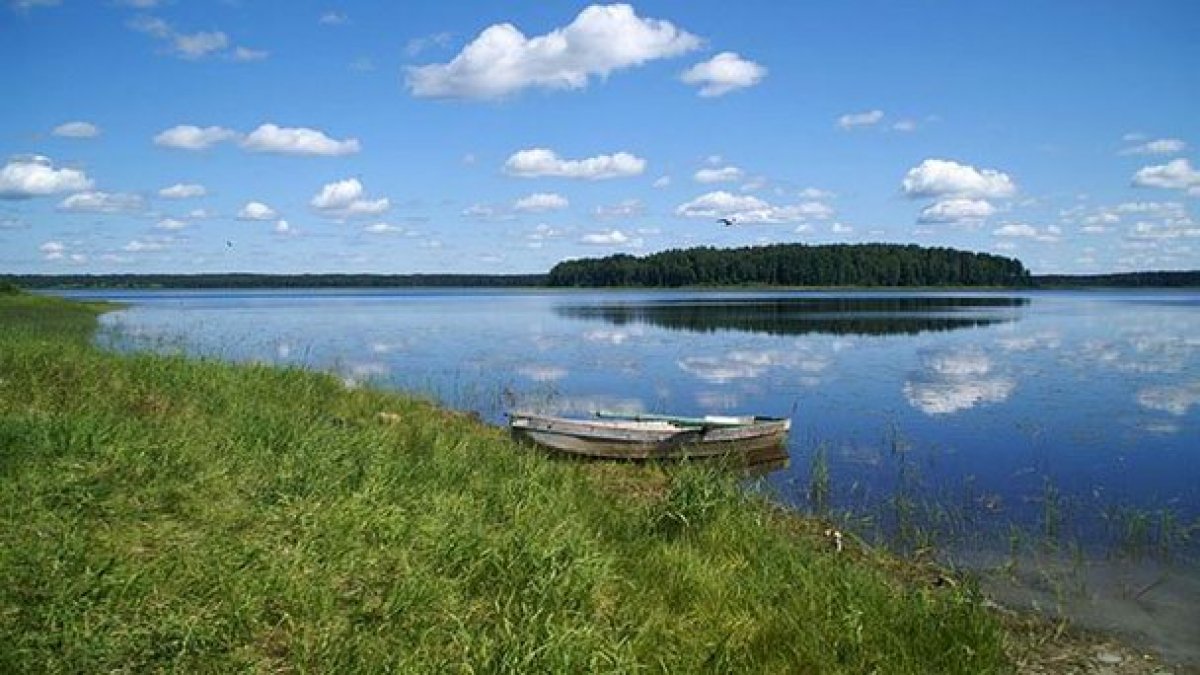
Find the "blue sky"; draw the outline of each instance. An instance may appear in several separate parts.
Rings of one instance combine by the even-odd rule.
[[[544,271],[562,259],[695,246],[886,241],[955,247],[1016,256],[1037,273],[1200,268],[1200,39],[1200,4],[1193,2],[647,2],[630,5],[492,2],[395,3],[162,0],[8,0],[0,12],[0,81],[8,100],[0,115],[0,273],[251,272],[511,273]]]

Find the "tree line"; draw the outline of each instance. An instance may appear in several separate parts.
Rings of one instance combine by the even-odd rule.
[[[670,250],[639,257],[621,254],[595,259],[581,259],[559,263],[550,271],[547,284],[558,287],[600,287],[623,286],[674,287],[700,285],[865,286],[869,287],[972,286],[1030,286],[1033,279],[1020,260],[990,254],[961,251],[953,249],[889,244],[827,245],[779,244],[731,249],[704,247]]]
[[[58,288],[75,289],[89,288],[132,289],[172,288],[177,289],[281,288],[311,289],[322,288],[394,288],[417,287],[483,287],[500,288],[545,286],[546,274],[506,275],[462,274],[283,274],[212,273],[208,274],[115,274],[91,275],[0,275],[0,284],[6,283],[30,289]]]

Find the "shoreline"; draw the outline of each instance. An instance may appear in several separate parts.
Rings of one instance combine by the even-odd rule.
[[[202,419],[211,424],[236,426],[243,423],[218,410],[204,416],[155,391],[156,379],[173,380],[185,377],[229,380],[226,388],[213,390],[239,406],[244,406],[247,413],[253,412],[253,401],[243,400],[234,391],[249,385],[254,392],[264,397],[277,396],[280,388],[297,388],[306,393],[320,392],[319,398],[334,405],[354,405],[353,414],[341,414],[320,423],[294,418],[274,419],[271,433],[289,438],[300,447],[306,447],[315,435],[331,442],[341,433],[362,432],[367,439],[385,438],[400,442],[406,435],[432,434],[433,445],[450,454],[455,446],[445,448],[437,442],[439,427],[453,427],[459,443],[481,443],[497,452],[517,455],[503,459],[517,462],[526,469],[579,481],[597,491],[593,497],[607,502],[615,497],[635,502],[636,513],[620,516],[634,523],[654,513],[665,530],[655,530],[650,537],[640,533],[634,541],[635,546],[655,547],[665,544],[671,549],[677,540],[659,541],[659,537],[669,533],[706,554],[718,554],[733,542],[724,541],[708,530],[729,521],[750,518],[757,528],[766,527],[766,531],[756,534],[755,529],[739,530],[744,537],[769,536],[773,546],[801,546],[792,553],[810,556],[813,565],[831,565],[842,574],[870,579],[883,570],[906,585],[913,599],[924,598],[923,602],[966,602],[971,611],[996,612],[1009,635],[1008,640],[1019,640],[1022,630],[1028,643],[1008,643],[1009,658],[1013,658],[1013,651],[1021,652],[1050,646],[1059,650],[1045,663],[1062,665],[1064,656],[1084,667],[1100,668],[1111,664],[1111,657],[1120,657],[1125,666],[1134,667],[1134,659],[1147,669],[1127,672],[1152,672],[1160,665],[1153,659],[1145,659],[1130,648],[1082,635],[1064,641],[1059,633],[1057,642],[1046,640],[1060,630],[1045,620],[987,607],[987,600],[959,587],[959,580],[947,583],[945,571],[932,566],[906,561],[870,548],[849,548],[846,554],[839,556],[833,553],[823,533],[829,524],[774,505],[765,506],[752,500],[723,492],[729,488],[720,477],[701,472],[698,476],[684,470],[682,479],[664,467],[631,467],[623,465],[597,465],[569,466],[546,458],[529,456],[502,436],[501,430],[471,419],[469,415],[422,403],[405,394],[368,390],[346,391],[325,375],[285,368],[224,364],[210,360],[146,355],[122,355],[103,353],[88,344],[68,345],[72,339],[81,340],[91,332],[84,317],[76,317],[70,333],[64,333],[61,326],[52,325],[31,331],[41,340],[52,342],[50,351],[21,343],[27,355],[58,353],[65,362],[59,365],[70,370],[73,358],[80,362],[89,361],[94,368],[93,376],[108,378],[106,371],[113,370],[112,380],[124,383],[123,387],[144,390],[138,398],[131,399],[132,415],[148,423],[180,427],[174,431],[190,434],[195,431],[186,424]],[[69,411],[54,407],[52,399],[39,409],[35,403],[44,397],[41,391],[24,392],[33,398],[32,402],[10,397],[0,399],[7,420],[23,406],[62,414]],[[0,376],[7,379],[15,373],[21,377],[37,378],[42,376],[32,370],[22,371],[15,361],[5,361]],[[605,504],[588,518],[600,517],[605,528],[613,525],[606,521],[627,507]],[[454,466],[455,475],[469,484],[492,477],[478,474],[468,466]],[[384,423],[378,418],[380,406],[405,407],[396,423]],[[66,310],[43,306],[35,308],[42,316],[32,318],[44,322],[48,314]],[[338,491],[336,485],[328,488],[327,497],[335,500],[353,497]],[[149,427],[129,436],[125,442],[139,443],[143,434],[155,433]],[[257,441],[259,430],[247,426],[244,440]],[[57,305],[78,304],[57,300],[36,300],[30,304]],[[92,386],[110,387],[113,382],[107,379],[96,382],[84,378],[83,382]],[[1037,662],[1016,664],[1032,672],[1039,672]],[[110,433],[103,424],[96,422],[93,433]],[[710,520],[703,528],[692,532],[693,522]],[[269,464],[264,467],[268,479],[277,468]],[[546,543],[531,539],[525,544],[535,548]],[[787,565],[786,561],[768,557],[772,564]],[[309,535],[330,536],[325,530],[319,529]],[[75,408],[89,418],[93,414],[86,408]],[[725,610],[716,610],[710,618],[723,617]],[[93,305],[87,312],[94,314],[104,309]],[[7,329],[12,329],[11,315],[6,315]],[[201,464],[198,468],[202,471],[217,469]],[[204,399],[197,399],[193,405],[204,407]],[[273,536],[277,533],[269,529],[259,534]],[[240,462],[246,459],[239,454],[231,457]],[[288,402],[270,401],[281,408]],[[706,491],[712,492],[709,502],[703,496]],[[187,389],[173,392],[181,398]],[[309,489],[299,483],[291,489]],[[288,462],[300,460],[285,454]],[[409,449],[419,453],[419,444]],[[520,546],[512,554],[522,555]],[[318,474],[313,474],[313,480],[319,483]],[[552,482],[541,489],[551,490]],[[135,517],[132,524],[143,522]],[[421,460],[438,461],[436,457]]]

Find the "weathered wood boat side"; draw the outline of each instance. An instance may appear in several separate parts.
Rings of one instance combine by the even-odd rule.
[[[581,420],[526,413],[514,413],[510,416],[510,429],[515,436],[554,450],[582,456],[617,459],[674,459],[686,457],[699,458],[756,452],[781,447],[790,428],[790,420],[760,417],[673,418],[665,416],[608,416],[603,419]]]

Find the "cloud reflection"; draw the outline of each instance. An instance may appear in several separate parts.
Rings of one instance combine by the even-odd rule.
[[[1140,405],[1147,409],[1169,413],[1178,416],[1186,415],[1192,406],[1200,405],[1200,379],[1184,385],[1169,385],[1145,387],[1138,392],[1137,400]]]
[[[973,408],[984,403],[997,403],[1005,401],[1015,389],[1016,381],[1010,377],[993,373],[993,365],[989,356],[975,349],[933,353],[926,356],[923,371],[916,374],[904,383],[903,392],[910,405],[929,415],[950,414]]]

